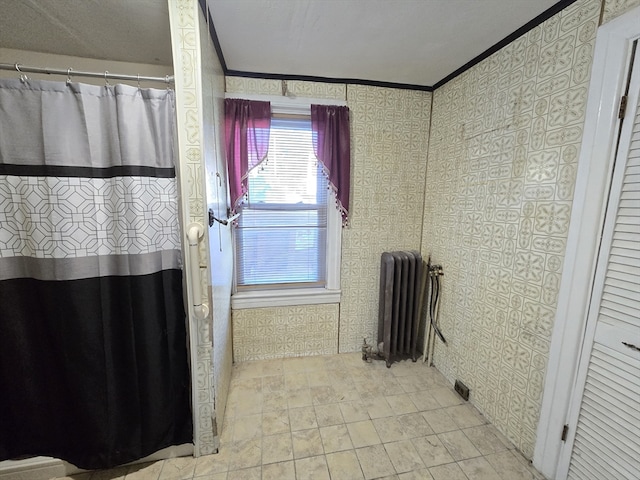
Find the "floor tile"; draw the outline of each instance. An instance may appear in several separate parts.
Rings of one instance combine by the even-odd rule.
[[[266,436],[276,434],[290,432],[290,426],[289,413],[287,409],[273,411],[265,412],[262,415],[262,434]]]
[[[435,433],[441,433],[458,429],[458,427],[450,416],[442,409],[434,410],[421,413],[429,425]]]
[[[296,477],[297,480],[330,480],[328,468],[324,455],[317,456],[300,459],[295,461]]]
[[[313,456],[320,455],[324,453],[321,437],[318,429],[303,430],[292,432],[292,437],[294,458],[296,459]]]
[[[402,473],[398,475],[399,480],[434,480],[427,468],[421,468],[423,469],[414,470],[410,472]]]
[[[381,395],[364,401],[364,404],[370,419],[380,418],[393,416],[394,414],[384,396]]]
[[[411,413],[396,417],[408,438],[422,437],[425,436],[432,435],[434,432],[421,413]]]
[[[313,405],[321,405],[326,404],[333,403],[337,402],[337,395],[335,390],[333,386],[327,385],[322,386],[316,386],[310,387],[310,391]]]
[[[233,432],[233,441],[237,441],[260,437],[262,434],[262,413],[260,413],[237,418],[234,423]]]
[[[413,444],[424,463],[426,467],[430,467],[442,464],[454,462],[454,460],[442,443],[435,434],[430,436],[415,438],[412,441]]]
[[[84,473],[80,473],[68,476],[60,477],[57,478],[57,480],[90,480],[91,475],[92,476],[93,472],[82,472]],[[109,470],[106,471],[109,472]]]
[[[264,412],[281,410],[289,408],[288,399],[288,394],[283,391],[277,391],[275,392],[265,392],[263,395],[263,407],[262,411]]]
[[[335,426],[321,427],[319,431],[321,436],[325,454],[346,450],[353,449],[353,445],[346,425],[333,425]]]
[[[397,473],[402,473],[424,468],[424,464],[412,443],[407,440],[384,444],[385,449]]]
[[[263,374],[264,362],[260,361],[249,361],[236,365],[234,371],[234,375],[238,378],[252,378],[261,377]]]
[[[470,480],[503,480],[503,477],[500,476],[487,460],[483,457],[474,458],[460,461],[458,464],[468,478]],[[513,480],[510,477],[509,480]]]
[[[447,464],[436,466],[429,468],[429,472],[434,480],[469,480],[461,468],[455,462]]]
[[[309,479],[334,480],[540,480],[544,478],[474,406],[462,400],[453,390],[447,379],[434,368],[409,361],[395,362],[389,370],[383,362],[364,363],[358,353],[337,355],[270,360],[234,366],[225,417],[222,422],[219,453],[196,458],[185,457],[82,474],[62,480],[232,480],[236,479],[291,480]]]
[[[332,384],[336,395],[336,402],[346,402],[357,401],[361,399],[360,395],[351,382],[348,384]]]
[[[446,407],[459,405],[465,402],[452,388],[448,387],[438,387],[431,390],[430,391],[431,394],[442,407]]]
[[[401,377],[397,379],[398,383],[405,393],[412,393],[420,391],[422,386],[420,382],[417,382],[414,377]]]
[[[499,439],[495,431],[495,427],[488,425],[479,426],[465,429],[463,431],[466,436],[467,436],[482,455],[488,455],[508,450],[508,448],[503,441]]]
[[[244,396],[238,401],[234,408],[236,417],[244,416],[261,413],[262,411],[262,400],[263,396],[262,393],[251,393]]]
[[[365,477],[367,480],[395,474],[394,468],[383,446],[381,445],[374,445],[357,449],[356,450],[356,454]]]
[[[311,372],[307,372],[307,377],[308,383],[310,387],[319,386],[326,386],[331,385],[331,382],[329,376],[326,371],[313,371]]]
[[[126,475],[129,470],[129,466],[124,466],[111,469],[94,471],[87,480],[93,479],[98,480],[120,480],[124,479]],[[75,476],[74,476],[74,480],[83,480]]]
[[[309,388],[300,390],[293,391],[288,393],[287,400],[289,408],[296,408],[313,405],[311,394]]]
[[[441,408],[441,404],[427,391],[421,391],[417,392],[408,394],[409,397],[420,412],[433,410],[436,409]]]
[[[417,408],[416,407],[409,397],[409,396],[403,393],[404,394],[396,395],[386,396],[386,399],[394,415],[399,415],[416,412]]]
[[[343,424],[344,422],[341,411],[338,404],[334,403],[335,404],[320,405],[316,405],[315,408],[316,420],[319,427],[329,426],[334,425]]]
[[[263,393],[281,391],[285,390],[285,379],[283,375],[271,375],[263,377],[262,381],[263,389]]]
[[[285,374],[285,389],[290,392],[301,390],[305,390],[309,388],[307,377],[306,373],[300,372],[302,373],[297,373]]]
[[[262,466],[262,480],[296,480],[295,469],[293,460],[286,462],[281,462]]]
[[[261,480],[262,476],[262,468],[259,466],[246,469],[237,470],[228,472],[227,476],[227,480]]]
[[[460,428],[468,428],[483,425],[487,423],[486,419],[484,417],[476,408],[468,404],[444,408],[444,409],[448,415],[452,418],[455,424]]]
[[[233,427],[235,420],[235,416],[225,413],[225,418],[223,422],[221,430],[219,432],[219,439],[221,444],[226,444],[233,440]]]
[[[262,438],[253,438],[255,439],[243,440],[230,444],[229,463],[229,471],[243,469],[258,466],[261,462],[261,454]]]
[[[286,433],[262,437],[262,464],[276,463],[294,459],[293,458],[293,451],[291,433]]]
[[[354,450],[332,453],[326,455],[326,459],[328,466],[331,480],[365,480],[357,456]]]
[[[289,409],[289,414],[290,426],[292,431],[305,430],[318,427],[315,410],[311,405],[306,407],[294,408]]]
[[[238,395],[238,398],[242,398],[242,397],[252,393],[260,393],[262,388],[262,378],[255,378],[237,377],[233,376],[231,381],[232,393]],[[232,399],[234,397],[231,395]]]
[[[408,360],[404,360],[393,363],[391,368],[388,370],[396,377],[412,376],[416,373],[414,367],[418,364]]]
[[[379,437],[382,443],[386,443],[404,440],[411,438],[406,432],[402,423],[399,421],[397,417],[386,417],[372,420]]]
[[[457,461],[481,456],[481,454],[461,430],[454,431],[438,434],[437,436],[454,459]]]
[[[219,473],[215,473],[199,477],[194,477],[194,480],[227,480],[228,473],[226,471]]]
[[[539,477],[536,474],[535,470],[526,465],[516,458],[517,452],[509,451],[503,451],[503,452],[492,454],[484,457],[489,463],[498,473],[503,480],[534,480]]]
[[[287,374],[297,373],[301,373],[306,371],[305,357],[291,357],[283,359],[282,365],[284,373]]]
[[[382,393],[386,395],[396,393],[403,392],[403,390],[397,379],[391,375],[388,377],[384,377],[379,380],[379,383],[382,387],[383,391]]]
[[[196,459],[193,457],[179,457],[177,458],[171,458],[164,461],[163,467],[158,480],[185,480],[193,477],[196,464]]]
[[[158,479],[160,474],[162,470],[164,461],[161,461],[132,465],[129,470],[125,478],[129,480],[154,480]]]
[[[339,407],[342,413],[345,423],[351,423],[366,420],[370,419],[369,418],[366,407],[362,401],[350,401],[343,403],[339,403]]]
[[[215,474],[228,471],[229,457],[230,447],[226,444],[221,446],[217,454],[213,454],[199,457],[197,458],[194,473],[194,477],[209,475]]]
[[[368,421],[356,422],[347,424],[347,428],[352,442],[355,448],[373,445],[381,443],[381,441],[371,420],[366,420]]]
[[[278,358],[276,359],[270,359],[261,361],[263,364],[263,373],[266,375],[284,374],[283,365],[283,358]]]

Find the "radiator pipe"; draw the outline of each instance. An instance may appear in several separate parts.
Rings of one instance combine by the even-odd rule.
[[[428,291],[428,298],[427,302],[428,308],[427,314],[428,318],[425,333],[425,341],[423,349],[423,363],[426,361],[430,367],[432,361],[433,353],[435,346],[435,339],[436,335],[440,338],[442,342],[446,344],[446,340],[437,324],[437,320],[438,316],[440,299],[440,276],[444,276],[442,265],[431,265],[431,258],[429,257],[426,269],[430,279]]]
[[[438,265],[432,267],[432,272],[429,272],[433,278],[432,281],[432,290],[435,292],[432,297],[430,321],[435,333],[438,335],[442,342],[446,344],[446,340],[437,325],[437,319],[439,310],[440,292],[440,276],[444,275],[442,267]]]

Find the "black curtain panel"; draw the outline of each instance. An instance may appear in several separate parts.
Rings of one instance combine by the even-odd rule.
[[[38,81],[0,80],[0,460],[40,455],[58,457],[86,470],[110,467],[144,457],[164,447],[193,442],[185,312],[183,304],[181,252],[173,146],[174,136],[173,92],[163,90],[141,89],[119,85],[106,87]]]

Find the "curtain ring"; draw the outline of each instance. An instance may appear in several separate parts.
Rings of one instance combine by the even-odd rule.
[[[167,90],[170,90],[170,77],[167,73],[167,75],[165,75],[165,80],[167,88]]]
[[[108,80],[108,76],[109,72],[105,70],[104,75],[105,85],[106,87],[110,86],[110,84]]]
[[[140,88],[140,75],[138,72],[137,77],[137,86],[139,90]]]
[[[19,77],[22,82],[26,82],[28,79],[27,75],[23,72],[20,69],[20,65],[17,63],[14,64],[16,71],[20,73],[20,75]]]
[[[67,70],[67,75],[66,84],[69,85],[70,85],[72,81],[71,77],[71,73],[72,69],[70,66]]]

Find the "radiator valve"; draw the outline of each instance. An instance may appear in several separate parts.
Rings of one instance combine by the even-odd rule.
[[[366,339],[364,337],[362,348],[362,360],[368,363],[372,363],[373,360],[384,360],[384,356],[382,355],[383,347],[382,343],[378,344],[378,350],[376,351],[372,345],[367,344]]]
[[[364,339],[363,337],[362,354],[362,360],[368,363],[372,363],[372,346],[367,344],[366,340],[366,336]]]

